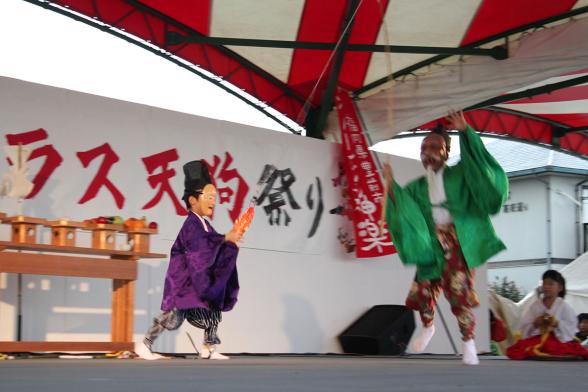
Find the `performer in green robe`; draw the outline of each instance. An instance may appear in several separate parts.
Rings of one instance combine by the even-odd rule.
[[[479,304],[473,285],[473,269],[481,265],[505,247],[494,231],[489,216],[498,213],[508,196],[508,179],[503,170],[494,158],[488,153],[476,132],[466,123],[462,113],[452,113],[448,115],[449,129],[459,130],[461,161],[454,166],[446,166],[450,144],[449,136],[443,131],[430,133],[423,141],[421,147],[421,159],[427,174],[402,187],[395,183],[390,165],[384,164],[383,173],[388,189],[386,218],[393,241],[403,264],[416,265],[416,276],[406,301],[407,306],[419,312],[424,327],[413,343],[413,351],[422,352],[434,334],[434,311],[439,293],[442,289],[457,319],[464,343],[463,362],[472,365],[479,363],[474,342],[475,317],[471,309]]]

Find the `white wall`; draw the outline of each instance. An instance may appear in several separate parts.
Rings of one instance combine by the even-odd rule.
[[[552,258],[561,258],[574,259],[582,252],[578,252],[578,235],[579,225],[576,223],[579,219],[578,208],[574,201],[577,197],[576,190],[576,184],[582,180],[579,176],[563,176],[551,175],[551,184],[552,198],[551,196],[552,214],[553,246]]]
[[[510,205],[523,203],[524,211],[505,212],[505,209],[492,219],[498,235],[505,242],[507,249],[492,259],[491,263],[497,261],[536,260],[546,260],[550,255],[552,259],[574,259],[577,255],[577,245],[578,231],[576,205],[569,197],[576,198],[576,184],[582,179],[577,176],[553,174],[534,177],[511,178],[510,183],[511,194],[506,209],[511,211]],[[495,265],[488,269],[488,283],[500,282],[505,276],[510,281],[514,281],[522,291],[529,292],[536,287],[543,272],[549,267],[545,264],[518,266],[499,267]],[[550,268],[557,269],[563,268],[563,264],[552,264]],[[547,221],[549,199],[551,226]],[[548,241],[551,241],[551,253],[548,255]],[[550,188],[549,197],[547,195],[547,182]],[[550,240],[547,233],[550,229]]]
[[[551,258],[573,259],[577,256],[578,220],[577,206],[570,198],[576,199],[576,184],[582,179],[578,176],[560,175],[551,175],[532,176],[510,179],[510,197],[505,206],[500,213],[492,218],[495,229],[507,246],[507,250],[494,257],[491,261],[501,261],[539,259],[544,259],[548,257],[548,239],[551,243]],[[523,211],[519,211],[519,203],[522,203]],[[551,225],[546,221],[550,213]],[[547,233],[550,229],[550,241]],[[550,188],[548,196],[546,187]],[[548,199],[550,208],[548,212]]]
[[[582,216],[581,222],[584,223],[588,223],[588,187],[586,183],[585,183],[581,185],[581,194],[582,212],[581,216]]]
[[[197,117],[4,78],[0,78],[0,140],[5,141],[5,134],[22,132],[44,127],[50,134],[50,141],[63,153],[64,163],[37,197],[25,203],[25,214],[49,218],[65,216],[79,220],[99,215],[148,216],[149,220],[158,220],[160,233],[152,239],[152,251],[167,253],[184,218],[176,215],[170,203],[164,201],[154,209],[145,211],[140,208],[155,192],[145,184],[145,168],[135,164],[139,157],[174,147],[179,151],[180,161],[172,165],[178,174],[183,162],[231,150],[235,164],[251,185],[256,182],[262,163],[278,162],[293,169],[301,185],[294,187],[295,196],[302,202],[308,185],[318,175],[322,180],[326,211],[338,204],[340,190],[331,186],[330,179],[336,175],[337,146],[326,142],[282,134],[226,122]],[[239,301],[234,310],[225,314],[220,329],[223,352],[341,352],[336,336],[371,306],[379,304],[403,304],[415,270],[401,266],[397,256],[358,261],[343,253],[336,239],[337,229],[344,224],[341,217],[324,213],[316,237],[304,240],[310,221],[308,211],[300,211],[290,228],[270,226],[262,212],[258,212],[239,257],[240,291]],[[95,279],[51,277],[25,275],[23,293],[23,340],[108,340],[110,329],[110,281]],[[121,157],[121,163],[110,174],[127,198],[125,208],[117,209],[108,193],[102,190],[94,200],[83,205],[77,203],[98,165],[94,163],[90,172],[84,171],[74,153],[100,145],[105,140],[109,141]],[[165,260],[141,260],[136,288],[134,334],[140,339],[159,309],[167,264]],[[0,273],[0,339],[15,339],[16,275]],[[165,333],[154,348],[166,352],[193,352],[184,328],[200,342],[200,333],[186,325],[179,333]],[[478,349],[488,350],[488,321],[485,270],[481,268],[476,283],[482,303],[478,311]],[[417,175],[421,171],[419,162],[402,158],[392,158],[396,175],[401,183]],[[452,349],[438,319],[438,333],[430,347],[431,352],[448,353]],[[231,224],[220,204],[213,224],[221,233]],[[460,333],[445,301],[440,304],[457,343]],[[14,213],[14,201],[0,200],[0,211]],[[177,192],[181,191],[183,178],[180,173],[171,184]],[[78,241],[81,246],[89,246],[89,236],[85,232]],[[9,238],[8,227],[1,225],[0,238]],[[40,163],[31,161],[31,171],[35,173]],[[5,160],[0,161],[0,170],[7,170]]]
[[[536,179],[510,179],[510,196],[501,213],[492,217],[492,222],[498,235],[506,245],[507,249],[492,258],[490,262],[540,258],[545,258],[547,249],[546,202],[545,185]],[[516,210],[522,202],[523,211]],[[504,213],[506,207],[509,211]]]

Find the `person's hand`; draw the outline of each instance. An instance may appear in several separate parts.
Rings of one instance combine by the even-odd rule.
[[[446,119],[448,122],[448,129],[455,129],[461,132],[465,132],[467,128],[467,123],[463,115],[463,111],[458,111],[450,110]]]
[[[551,326],[553,329],[557,329],[559,326],[559,321],[556,319],[554,319],[551,325]]]
[[[539,328],[543,325],[544,321],[544,315],[540,315],[533,321],[533,325],[535,328]]]
[[[232,230],[226,234],[225,237],[225,241],[233,243],[236,245],[240,242],[242,238],[242,234],[234,230]]]
[[[392,168],[389,162],[384,162],[382,166],[382,174],[384,181],[386,187],[390,186],[390,184],[392,184],[394,180]]]

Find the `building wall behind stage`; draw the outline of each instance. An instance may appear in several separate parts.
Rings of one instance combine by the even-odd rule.
[[[177,150],[178,159],[168,164],[175,172],[170,181],[173,190],[181,195],[183,180],[181,165],[188,160],[218,156],[221,162],[228,163],[226,152],[234,159],[228,168],[236,168],[250,186],[248,201],[264,163],[275,163],[280,169],[290,168],[296,179],[291,191],[301,207],[290,210],[291,226],[270,224],[261,207],[256,208],[256,217],[241,249],[238,261],[241,290],[235,310],[224,314],[220,330],[223,351],[262,353],[342,352],[336,337],[366,310],[377,304],[403,304],[415,270],[403,266],[396,255],[361,261],[344,252],[336,237],[338,230],[347,224],[342,217],[327,212],[340,203],[340,188],[334,188],[331,180],[338,175],[338,147],[331,143],[215,120],[4,78],[0,78],[0,137],[6,144],[6,135],[45,129],[48,138],[35,141],[30,147],[54,146],[62,155],[63,163],[52,175],[37,196],[25,202],[24,214],[52,219],[64,217],[80,220],[102,215],[141,216],[159,222],[159,233],[152,238],[151,251],[167,254],[185,217],[177,215],[170,197],[166,194],[154,209],[142,208],[158,191],[148,185],[147,176],[160,173],[164,168],[149,171],[142,158],[170,149]],[[110,329],[110,301],[111,283],[107,280],[50,276],[23,275],[23,340],[108,340]],[[140,339],[159,310],[167,264],[167,259],[140,260],[136,287],[134,331],[136,341]],[[83,167],[77,153],[90,150],[107,142],[119,156],[119,162],[113,164],[108,176],[126,197],[124,207],[117,208],[110,192],[103,188],[87,202],[80,204],[81,197],[100,165],[101,157]],[[0,277],[0,340],[16,339],[17,276],[3,273]],[[189,353],[194,351],[185,332],[189,332],[197,343],[202,339],[200,332],[185,324],[179,332],[164,333],[154,347],[158,351]],[[482,351],[489,349],[485,272],[482,268],[475,283],[483,303],[478,310],[478,348]],[[420,164],[413,160],[391,157],[398,181],[402,183],[420,174]],[[433,353],[451,353],[452,349],[440,319],[436,319],[438,332],[429,348]],[[213,224],[220,233],[231,226],[227,206],[218,204]],[[309,238],[309,228],[316,214],[319,180],[325,209],[316,233]],[[459,332],[445,300],[441,300],[441,309],[455,342],[459,344]],[[7,198],[0,200],[0,212],[15,213],[15,202]],[[89,232],[82,232],[79,239],[79,246],[90,246]],[[31,174],[37,173],[43,163],[43,159],[31,160]],[[0,239],[8,239],[10,234],[8,225],[0,225]],[[49,232],[43,229],[41,242],[49,242]],[[0,171],[5,172],[9,166],[1,159]]]
[[[523,293],[528,293],[536,288],[543,272],[549,268],[559,270],[583,252],[583,242],[580,234],[582,230],[578,184],[585,180],[587,176],[553,172],[549,172],[538,175],[534,174],[510,178],[510,197],[500,213],[492,218],[497,233],[507,246],[507,250],[500,253],[490,260],[488,274],[489,283],[501,282],[503,278],[514,282]]]

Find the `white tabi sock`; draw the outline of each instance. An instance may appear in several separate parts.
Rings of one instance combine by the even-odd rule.
[[[419,336],[415,340],[412,345],[412,351],[416,353],[424,352],[423,351],[429,343],[435,332],[435,328],[433,324],[431,326],[423,328],[420,332]]]
[[[149,347],[146,346],[144,342],[136,342],[135,345],[134,351],[138,356],[138,357],[143,359],[146,360],[156,360],[166,358],[161,355],[152,352]]]
[[[477,351],[474,340],[470,338],[470,340],[464,342],[463,345],[463,355],[462,360],[464,364],[469,365],[477,365],[479,364],[479,360],[477,355]]]
[[[210,346],[204,345],[200,353],[200,357],[201,359],[222,360],[227,360],[231,358],[216,351],[216,347],[214,346]]]

